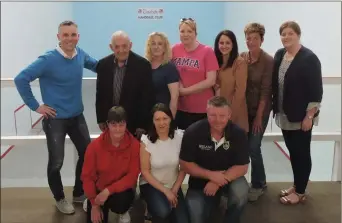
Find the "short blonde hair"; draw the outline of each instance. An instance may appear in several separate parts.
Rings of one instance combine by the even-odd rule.
[[[151,50],[152,38],[156,36],[159,36],[162,40],[164,43],[165,51],[164,49],[164,54],[163,63],[168,63],[172,58],[172,52],[170,43],[166,35],[167,34],[165,34],[161,32],[154,32],[150,34],[149,34],[148,38],[146,42],[145,51],[145,58],[149,61],[151,62],[152,60],[152,54]]]
[[[263,39],[265,34],[265,29],[264,25],[263,25],[259,23],[250,23],[246,25],[244,30],[245,36],[252,33],[258,33],[260,35],[261,39]]]
[[[195,33],[197,36],[197,25],[195,20],[190,18],[185,18],[181,19],[181,20],[179,24],[179,30],[181,26],[181,25],[185,24],[189,26]]]

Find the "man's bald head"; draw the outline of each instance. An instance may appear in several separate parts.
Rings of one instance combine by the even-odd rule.
[[[128,59],[129,53],[131,49],[132,45],[131,41],[128,35],[128,34],[123,31],[117,31],[115,32],[114,32],[111,38],[110,49],[113,51],[116,58],[119,62],[122,62]]]
[[[125,41],[130,42],[130,39],[127,33],[123,31],[119,30],[121,31],[117,31],[112,34],[111,41],[110,43],[114,45],[115,41],[119,40],[117,39],[127,40]]]

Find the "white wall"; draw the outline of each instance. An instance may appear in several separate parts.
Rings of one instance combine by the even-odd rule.
[[[57,29],[59,24],[64,20],[68,20],[72,19],[72,2],[1,2],[1,52],[1,78],[13,78],[25,67],[33,61],[40,55],[50,49],[55,47],[57,43]]]
[[[328,77],[341,77],[341,6],[339,2],[260,2],[227,2],[225,5],[225,28],[232,30],[237,36],[239,48],[240,52],[247,50],[243,31],[246,24],[250,22],[258,22],[263,24],[266,29],[265,40],[263,45],[263,49],[272,55],[282,46],[279,34],[279,27],[284,21],[291,20],[298,22],[301,27],[302,33],[301,42],[306,46],[314,51],[321,60],[322,66],[323,76]],[[319,126],[314,126],[314,132],[318,132],[341,131],[341,83],[334,85],[324,85],[324,93],[319,123]],[[315,181],[329,181],[332,167],[334,152],[334,142],[312,142],[311,146],[312,160],[312,170],[310,180]],[[270,121],[267,131],[280,132],[280,130],[275,124]],[[284,142],[279,142],[280,146],[288,153]]]
[[[230,29],[236,34],[241,52],[246,50],[243,31],[246,24],[250,22],[257,22],[261,23],[265,26],[266,32],[263,48],[271,54],[275,54],[276,50],[282,47],[279,34],[279,28],[282,23],[288,20],[294,20],[299,23],[302,30],[302,43],[316,53],[322,62],[323,75],[329,77],[333,76],[341,77],[341,2],[227,2],[225,5],[225,28]]]
[[[280,40],[279,29],[280,25],[285,21],[290,20],[294,20],[298,22],[302,30],[302,43],[306,46],[314,51],[321,60],[323,73],[323,77],[341,77],[341,16],[340,3],[336,2],[241,2],[227,2],[225,5],[225,28],[232,30],[236,34],[240,52],[247,50],[243,29],[248,22],[258,22],[263,24],[266,30],[265,39],[262,48],[269,53],[273,55],[282,45]],[[339,131],[341,128],[341,84],[334,85],[324,85],[324,92],[319,125],[313,131]],[[280,132],[280,130],[275,124],[272,127],[273,132]]]

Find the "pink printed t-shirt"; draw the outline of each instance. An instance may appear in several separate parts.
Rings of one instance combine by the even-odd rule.
[[[180,80],[182,84],[185,88],[205,80],[207,76],[207,72],[213,71],[217,71],[219,67],[216,57],[212,48],[203,44],[199,44],[195,50],[190,52],[186,52],[183,43],[178,43],[173,46],[172,51],[172,61],[176,66],[180,74]],[[214,92],[212,88],[209,88],[197,93],[179,97],[178,110],[190,113],[206,113],[207,102],[210,98],[214,96]]]

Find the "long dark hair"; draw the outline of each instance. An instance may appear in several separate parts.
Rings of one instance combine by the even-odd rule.
[[[220,67],[223,65],[223,56],[219,49],[219,41],[221,36],[224,35],[228,37],[231,40],[232,44],[232,49],[229,56],[227,63],[223,69],[225,69],[231,67],[232,67],[233,64],[235,60],[238,56],[238,47],[236,37],[234,33],[232,31],[228,30],[223,30],[216,36],[215,41],[214,50],[218,63]]]
[[[169,106],[166,105],[162,103],[157,103],[152,109],[152,118],[157,111],[163,112],[171,119],[169,131],[168,136],[172,139],[174,138],[174,134],[176,127],[175,122],[173,118],[172,113],[169,107]],[[155,143],[159,137],[154,124],[153,121],[147,135],[149,139],[152,143]]]

